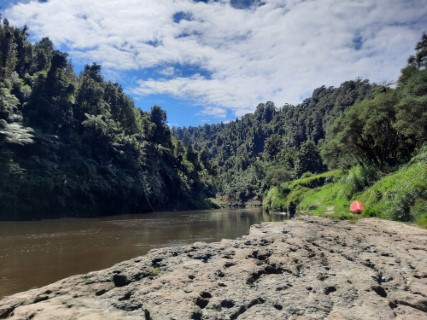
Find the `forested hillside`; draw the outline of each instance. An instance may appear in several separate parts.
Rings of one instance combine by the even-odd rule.
[[[136,108],[132,100],[125,95],[120,85],[104,80],[101,74],[101,66],[94,64],[86,66],[79,76],[74,73],[65,53],[55,50],[52,42],[47,37],[32,45],[28,40],[28,28],[20,29],[10,26],[7,20],[3,20],[0,29],[0,219],[17,219],[77,215],[81,216],[198,207],[204,206],[203,199],[210,195],[207,171],[191,148],[187,149],[173,137],[166,123],[166,113],[159,107],[155,106],[147,113]]]
[[[395,88],[378,86],[373,88],[371,97],[363,100],[348,108],[336,117],[327,125],[325,139],[319,146],[321,156],[328,168],[336,170],[316,175],[308,175],[292,182],[285,181],[270,189],[264,200],[264,206],[271,210],[286,211],[296,207],[296,211],[338,217],[350,217],[348,208],[351,201],[358,199],[365,203],[365,215],[403,221],[414,221],[427,228],[427,42],[427,37],[425,33],[416,46],[416,54],[408,58],[408,64],[402,71]]]
[[[277,107],[271,102],[260,103],[254,112],[229,123],[172,129],[167,126],[165,111],[155,105],[149,113],[138,109],[119,84],[104,80],[99,64],[86,65],[79,75],[75,74],[66,54],[54,49],[53,44],[47,37],[32,45],[27,39],[29,30],[12,27],[3,19],[0,29],[0,219],[22,219],[71,215],[83,216],[168,209],[201,208],[212,205],[205,199],[214,198],[227,205],[262,204],[270,209],[283,210],[301,203],[300,210],[320,206],[309,202],[312,189],[340,180],[336,188],[348,192],[336,196],[342,209],[356,195],[377,183],[379,189],[386,187],[379,181],[389,173],[399,177],[409,173],[417,187],[411,196],[404,195],[408,210],[415,206],[420,209],[427,200],[426,183],[417,179],[426,172],[425,146],[427,134],[427,37],[424,33],[395,86],[372,84],[367,80],[346,81],[336,88],[323,86],[314,90],[312,96],[300,104]],[[344,180],[355,184],[350,187]]]
[[[248,114],[227,124],[206,125],[201,127],[194,127],[174,129],[174,134],[186,145],[200,152],[203,161],[215,177],[215,185],[219,194],[225,196],[224,201],[234,205],[242,205],[249,201],[261,201],[263,193],[271,186],[300,177],[304,173],[308,172],[315,173],[326,171],[326,166],[320,156],[318,146],[324,139],[328,124],[350,106],[372,95],[373,87],[367,80],[346,81],[339,88],[323,87],[314,90],[312,96],[297,106],[288,105],[278,108],[271,102],[259,104],[253,114]]]
[[[256,204],[264,198],[264,205],[267,209],[286,211],[295,206],[301,211],[322,210],[338,207],[344,213],[348,212],[348,201],[364,192],[368,192],[371,206],[367,212],[372,215],[383,215],[389,218],[411,221],[424,215],[427,222],[427,184],[425,179],[427,172],[427,163],[424,147],[427,137],[427,37],[424,33],[416,48],[416,54],[408,58],[408,65],[402,69],[400,77],[393,86],[371,84],[366,80],[347,81],[337,88],[317,88],[311,96],[298,106],[285,105],[279,108],[270,102],[258,105],[254,114],[249,114],[228,124],[209,125],[176,129],[173,133],[187,145],[199,151],[206,166],[212,172],[219,197],[226,203],[233,205]],[[368,189],[376,183],[383,186],[381,192],[377,191],[377,202],[373,201]],[[323,190],[325,196],[316,194],[316,188],[339,180],[340,183]],[[394,186],[381,181],[390,174],[403,179],[390,178],[386,181],[394,181]],[[333,169],[338,171],[326,172]]]

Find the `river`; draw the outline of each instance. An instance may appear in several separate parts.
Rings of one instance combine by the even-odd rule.
[[[253,224],[265,221],[279,221],[282,217],[266,215],[259,209],[225,209],[221,210],[186,211],[178,212],[164,212],[136,215],[125,215],[83,219],[77,218],[20,222],[0,222],[0,298],[18,292],[45,285],[74,274],[84,273],[109,267],[116,263],[147,253],[150,249],[165,246],[174,246],[199,241],[210,242],[236,238],[248,233],[249,227]]]

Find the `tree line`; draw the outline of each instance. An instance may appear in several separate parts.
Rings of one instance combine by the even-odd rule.
[[[166,112],[156,105],[148,113],[138,109],[119,84],[106,81],[101,74],[101,66],[95,63],[86,66],[79,76],[75,74],[66,54],[54,49],[53,44],[47,37],[32,45],[28,40],[28,28],[13,28],[5,18],[0,26],[0,219],[22,219],[71,215],[83,216],[130,212],[140,212],[167,209],[198,208],[209,205],[203,200],[212,193],[207,170],[193,149],[186,147],[172,135],[167,123]]]
[[[81,216],[174,209],[211,207],[212,203],[206,199],[215,197],[228,205],[260,204],[268,189],[287,181],[337,168],[348,169],[355,165],[370,166],[381,172],[391,172],[410,159],[427,141],[427,37],[424,33],[394,86],[380,85],[361,79],[347,81],[336,87],[321,87],[314,90],[311,96],[299,104],[276,107],[273,102],[259,103],[255,111],[231,122],[184,128],[168,128],[165,110],[155,105],[149,113],[138,109],[119,84],[104,80],[99,64],[86,65],[79,75],[75,74],[66,53],[54,49],[53,43],[46,37],[33,44],[28,41],[28,28],[14,28],[5,18],[0,25],[0,219],[22,219],[71,215]]]
[[[225,202],[234,205],[243,205],[248,202],[260,203],[265,192],[273,185],[277,185],[284,181],[293,180],[308,172],[315,173],[326,171],[327,167],[320,153],[319,146],[324,142],[328,125],[340,114],[355,103],[371,96],[373,86],[366,80],[345,81],[339,88],[323,86],[314,90],[312,96],[296,106],[287,104],[279,108],[271,102],[260,103],[253,114],[248,114],[227,124],[205,125],[200,127],[178,128],[172,131],[185,145],[190,146],[199,152],[213,174],[217,193],[224,198]]]
[[[284,182],[336,168],[348,169],[356,165],[373,167],[377,171],[385,174],[393,171],[406,162],[427,142],[427,35],[423,34],[415,49],[415,55],[408,58],[408,65],[403,68],[400,77],[395,85],[380,85],[359,79],[345,82],[336,88],[323,86],[314,90],[312,96],[295,106],[287,104],[278,108],[271,102],[259,104],[253,114],[248,114],[227,124],[206,125],[197,127],[177,128],[172,131],[187,146],[199,151],[214,179],[215,191],[227,203],[233,205],[245,205],[245,203],[259,203],[269,188]]]

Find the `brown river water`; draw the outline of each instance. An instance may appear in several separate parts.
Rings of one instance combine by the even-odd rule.
[[[198,241],[211,242],[223,239],[233,239],[248,233],[249,227],[253,224],[265,221],[277,221],[284,218],[277,216],[271,216],[263,213],[261,209],[225,209],[223,210],[187,211],[177,212],[164,212],[136,215],[125,215],[83,219],[79,218],[18,222],[0,222],[0,298],[18,292],[46,285],[68,276],[106,268],[121,261],[145,254],[152,248],[181,245]]]

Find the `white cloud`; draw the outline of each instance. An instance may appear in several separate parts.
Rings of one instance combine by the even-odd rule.
[[[174,67],[170,66],[160,70],[158,73],[164,76],[169,77],[173,76],[174,75],[176,71]]]
[[[226,109],[218,107],[207,107],[203,109],[199,114],[200,115],[212,116],[216,118],[225,118],[227,117],[227,113]]]
[[[88,63],[95,61],[115,72],[152,68],[156,68],[160,78],[139,79],[133,93],[142,95],[157,94],[168,94],[205,105],[204,115],[223,117],[229,109],[239,116],[254,109],[259,102],[271,100],[279,105],[298,102],[316,87],[323,85],[338,85],[343,81],[361,77],[376,82],[395,80],[423,31],[427,31],[427,2],[420,0],[318,0],[314,1],[294,0],[265,0],[263,6],[246,10],[232,8],[225,0],[209,4],[187,0],[91,0],[51,0],[46,3],[31,2],[14,6],[4,13],[12,23],[20,25],[28,24],[31,31],[39,37],[48,36],[58,45],[66,46],[73,60]],[[175,65],[197,65],[209,72],[208,78],[198,73],[184,76],[175,70]],[[173,14],[183,12],[192,19],[173,22]]]

